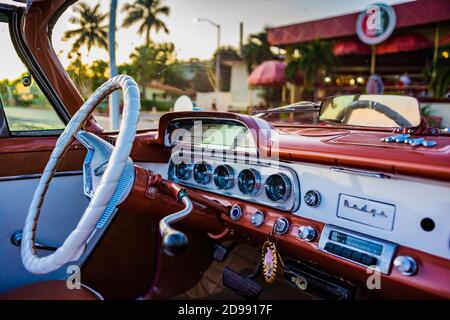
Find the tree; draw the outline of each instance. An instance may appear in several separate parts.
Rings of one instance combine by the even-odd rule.
[[[76,28],[65,32],[62,39],[65,41],[75,38],[69,57],[71,57],[73,53],[77,53],[82,46],[86,46],[89,53],[93,46],[101,48],[108,49],[108,44],[107,40],[108,32],[108,27],[105,23],[105,20],[109,14],[104,14],[100,12],[100,3],[92,7],[83,2],[76,5],[73,9],[74,14],[68,21],[76,26]]]
[[[300,73],[302,74],[305,88],[308,92],[313,90],[315,85],[323,78],[325,74],[331,73],[336,62],[336,60],[329,42],[324,42],[318,39],[317,39],[307,43],[290,47],[287,51],[288,61],[285,71],[286,79],[291,82],[295,83]]]
[[[82,63],[81,54],[76,54],[75,58],[71,62],[66,69],[70,77],[74,82],[76,86],[83,96],[87,96],[92,92],[89,87],[88,70],[88,66]]]
[[[145,98],[145,87],[151,80],[162,79],[167,70],[170,69],[170,65],[176,61],[174,45],[171,43],[160,43],[158,44],[150,43],[150,45],[145,45],[135,48],[134,52],[130,56],[132,68],[131,68],[135,74],[141,86],[141,94],[144,100]]]
[[[105,82],[107,81],[108,77],[108,64],[106,61],[102,60],[94,60],[91,65],[87,67],[87,73],[89,77],[91,89],[93,91],[99,87]]]
[[[253,68],[265,61],[273,59],[275,56],[271,50],[271,47],[267,39],[267,35],[264,31],[259,33],[249,35],[248,39],[248,43],[244,45],[241,49],[242,54],[247,64],[247,68],[249,73],[253,70]]]
[[[450,51],[450,44],[441,48],[438,52],[438,57],[436,60],[434,69],[435,73],[433,77],[433,67],[428,67],[425,72],[426,78],[428,79],[429,83],[428,89],[433,97],[438,99],[444,97],[448,93],[450,84],[450,65],[448,57],[448,52]],[[445,51],[447,54],[446,58],[444,53]]]
[[[212,66],[208,71],[213,70],[216,62],[218,51],[220,52],[220,59],[221,63],[220,68],[220,91],[230,91],[231,75],[231,66],[224,63],[224,62],[229,61],[233,61],[241,59],[238,52],[234,47],[230,46],[222,46],[214,52],[212,62],[211,60]],[[215,74],[214,76],[209,72],[210,76],[212,76],[213,81],[213,85],[215,88]]]
[[[161,0],[135,0],[135,2],[131,4],[125,4],[121,10],[127,14],[123,22],[123,27],[127,28],[139,22],[140,24],[138,31],[140,35],[145,34],[145,40],[148,47],[151,41],[150,36],[151,30],[155,29],[156,33],[162,30],[168,35],[169,31],[166,25],[160,18],[160,16],[169,16],[170,12],[170,7],[161,5]]]

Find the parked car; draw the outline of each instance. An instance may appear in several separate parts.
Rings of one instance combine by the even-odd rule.
[[[255,116],[224,112],[192,111],[169,112],[160,117],[157,130],[136,130],[140,111],[139,85],[130,76],[122,75],[110,79],[84,102],[58,59],[47,36],[56,19],[73,0],[31,1],[27,9],[0,4],[0,22],[12,39],[11,53],[23,61],[36,84],[48,101],[47,111],[55,116],[55,122],[47,128],[11,127],[11,123],[31,109],[19,108],[8,114],[6,105],[0,105],[0,298],[5,299],[184,299],[274,298],[303,299],[316,298],[339,299],[386,298],[450,298],[450,214],[450,133],[430,127],[421,115],[417,99],[404,96],[374,95],[348,95],[325,98],[320,104],[294,105]],[[91,115],[98,104],[116,90],[122,90],[124,102],[121,129],[117,132],[103,130]],[[287,120],[301,118],[306,109],[313,119],[299,123],[274,120],[274,115],[287,114]]]

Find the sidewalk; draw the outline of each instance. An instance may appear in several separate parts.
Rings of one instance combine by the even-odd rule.
[[[158,123],[159,119],[163,113],[157,112],[145,111],[141,111],[140,114],[140,118],[138,124],[138,129],[155,129],[158,127]],[[94,114],[94,117],[99,124],[106,130],[110,129],[109,128],[109,119],[108,115],[104,114]]]

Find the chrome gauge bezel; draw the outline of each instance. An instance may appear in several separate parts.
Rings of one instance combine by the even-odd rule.
[[[213,177],[214,183],[218,188],[219,189],[223,190],[227,190],[233,187],[235,180],[235,176],[234,169],[229,165],[225,164],[217,166],[214,170]],[[219,176],[218,172],[220,168],[221,170],[223,167],[226,171],[228,176],[228,180],[227,184],[223,187],[219,186],[218,180]]]
[[[291,181],[287,175],[283,173],[276,173],[271,175],[266,179],[265,184],[265,191],[268,198],[275,202],[285,202],[290,197],[292,190],[292,185]],[[270,189],[269,181],[272,177],[276,177],[276,176],[280,177],[285,185],[285,189],[286,189],[284,196],[280,199],[273,199],[272,197],[273,195],[271,190]]]
[[[192,164],[187,164],[183,162],[179,163],[174,165],[174,173],[177,178],[184,181],[188,180],[192,175]],[[184,176],[183,177],[179,177],[177,173],[178,173],[177,170],[178,166],[182,164],[184,164],[186,167],[186,172]]]
[[[254,169],[250,168],[246,168],[248,169],[243,169],[239,174],[237,179],[238,183],[238,187],[239,189],[244,195],[251,196],[255,195],[259,191],[261,184],[261,177],[258,171]],[[244,192],[242,182],[243,184],[243,175],[247,173],[248,172],[250,172],[253,176],[255,183],[254,187],[252,191],[248,193]]]
[[[287,212],[293,212],[297,211],[301,204],[301,192],[299,179],[297,173],[287,165],[282,162],[273,161],[251,157],[235,156],[231,159],[227,159],[217,154],[211,154],[206,157],[204,153],[198,152],[195,152],[184,155],[184,159],[192,159],[192,172],[191,177],[187,180],[180,180],[175,175],[174,169],[176,157],[174,154],[169,164],[168,171],[168,178],[173,181],[183,186],[189,187],[249,202],[274,208],[275,209]],[[291,181],[291,190],[290,195],[284,202],[280,201],[273,201],[269,198],[264,190],[264,185],[268,177],[274,174],[279,174],[284,173]],[[258,181],[258,185],[251,194],[245,194],[240,191],[238,184],[238,177],[240,172],[248,168],[252,173],[257,172]],[[220,189],[214,181],[214,174],[218,166],[228,166],[233,169],[234,181],[231,186],[227,185],[228,189]],[[193,175],[193,165],[201,162],[205,162],[211,167],[211,180],[206,184],[201,184],[195,181]]]
[[[194,179],[198,184],[202,185],[206,185],[211,182],[212,171],[211,167],[207,162],[203,161],[201,162],[195,163],[192,170],[192,175]],[[198,181],[195,175],[196,175],[196,167],[200,165],[204,165],[206,169],[205,176],[205,180],[203,181]]]

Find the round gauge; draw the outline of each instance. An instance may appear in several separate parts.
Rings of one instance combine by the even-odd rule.
[[[191,174],[191,166],[183,162],[180,163],[176,165],[175,166],[175,175],[177,179],[182,180],[187,180],[190,178]]]
[[[291,183],[289,178],[283,173],[275,174],[268,177],[266,181],[265,188],[266,194],[271,201],[281,202],[285,201],[289,198],[291,191]]]
[[[210,182],[211,176],[211,167],[206,162],[202,162],[194,165],[193,173],[194,179],[197,183],[206,185]]]
[[[216,186],[220,189],[229,189],[233,186],[234,180],[234,171],[232,167],[228,165],[219,165],[214,171],[214,182]]]
[[[238,180],[238,187],[240,191],[244,194],[248,195],[252,195],[256,194],[259,189],[260,185],[260,176],[258,172],[256,170],[252,169],[244,169],[239,173]]]

